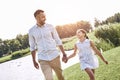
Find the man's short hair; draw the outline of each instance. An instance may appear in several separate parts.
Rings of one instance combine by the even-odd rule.
[[[40,12],[44,13],[44,11],[39,9],[34,12],[34,17],[35,17],[40,13],[42,13]]]

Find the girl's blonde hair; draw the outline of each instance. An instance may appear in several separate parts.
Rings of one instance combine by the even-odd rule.
[[[78,29],[76,32],[76,34],[80,31],[86,35],[84,36],[88,39],[87,33],[86,30],[82,29]]]

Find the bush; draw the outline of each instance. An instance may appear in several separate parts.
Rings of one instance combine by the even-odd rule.
[[[99,27],[99,28],[95,30],[95,35],[99,40],[100,38],[104,40],[108,43],[112,43],[112,44],[116,46],[114,47],[120,46],[120,24],[116,23],[116,24],[105,25],[101,27]]]
[[[12,54],[11,58],[14,59],[16,59],[23,56],[23,55],[21,51],[19,51],[15,52],[14,54]]]
[[[11,57],[12,59],[16,59],[20,57],[22,57],[29,53],[30,52],[29,49],[24,49],[26,50],[17,51],[13,53]]]
[[[99,41],[95,42],[96,47],[100,50],[101,48],[104,52],[105,51],[109,50],[115,47],[114,46],[112,43],[109,43],[102,39],[99,39]]]

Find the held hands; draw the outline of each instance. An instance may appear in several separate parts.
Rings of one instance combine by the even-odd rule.
[[[68,60],[66,54],[64,54],[62,58],[62,61],[65,63],[67,63]]]

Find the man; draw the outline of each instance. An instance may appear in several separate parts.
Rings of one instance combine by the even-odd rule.
[[[67,57],[65,53],[63,48],[62,43],[55,28],[50,24],[45,23],[46,18],[45,14],[43,10],[36,10],[34,14],[34,16],[36,20],[36,25],[33,26],[29,31],[29,41],[30,49],[32,56],[34,67],[37,69],[39,69],[39,65],[36,60],[36,49],[38,52],[38,61],[40,64],[41,68],[46,80],[53,80],[52,68],[54,70],[59,80],[64,80],[64,78],[62,74],[62,72],[60,60],[60,55],[58,49],[55,47],[58,46],[61,51],[63,55],[62,61],[67,62]]]

